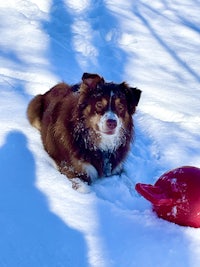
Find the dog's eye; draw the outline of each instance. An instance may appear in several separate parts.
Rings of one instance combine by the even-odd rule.
[[[104,107],[102,102],[100,101],[98,101],[95,106],[97,111],[101,111],[103,108]]]
[[[118,103],[116,107],[117,111],[120,113],[122,113],[124,110],[124,105],[120,103]]]

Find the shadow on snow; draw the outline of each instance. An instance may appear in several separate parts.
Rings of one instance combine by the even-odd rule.
[[[8,134],[6,142],[0,149],[0,167],[1,171],[0,182],[0,221],[1,225],[0,230],[0,266],[12,267],[43,266],[53,267],[66,265],[70,267],[79,266],[88,266],[87,261],[87,252],[85,242],[81,233],[69,227],[61,221],[58,217],[51,213],[44,197],[36,187],[35,166],[33,157],[31,153],[27,148],[27,141],[25,136],[19,132],[12,132]]]
[[[85,12],[78,15],[71,12],[63,0],[54,0],[51,7],[50,16],[50,21],[41,23],[44,30],[50,37],[50,41],[49,50],[47,54],[52,65],[52,70],[57,74],[60,79],[70,83],[79,82],[83,72],[87,72],[98,73],[104,76],[106,80],[111,80],[120,83],[123,76],[124,64],[126,60],[126,53],[121,49],[117,47],[118,23],[117,19],[114,16],[106,7],[104,1],[97,1],[88,8]],[[73,32],[72,26],[74,22],[79,20],[87,22],[91,29],[90,37],[92,44],[97,51],[96,61],[93,61],[93,55],[85,55],[85,59],[87,63],[85,70],[79,63],[79,59],[82,55],[78,52],[76,50],[73,44],[73,39],[77,32]],[[83,37],[83,44],[84,42],[84,35]]]

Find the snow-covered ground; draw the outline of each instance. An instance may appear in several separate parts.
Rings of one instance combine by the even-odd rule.
[[[200,42],[200,0],[162,0],[154,1],[140,0],[136,1],[122,0],[7,0],[0,3],[0,185],[0,267],[7,267],[172,267],[196,267],[200,265],[200,230],[187,227],[182,227],[157,218],[153,212],[149,203],[135,192],[134,187],[136,182],[153,183],[164,171],[184,165],[200,166],[199,146],[200,142],[200,58],[199,54]],[[99,73],[108,81],[120,82],[124,80],[143,91],[135,118],[135,141],[125,165],[126,174],[100,180],[91,186],[91,193],[81,194],[73,190],[69,181],[54,168],[51,160],[43,150],[39,133],[28,124],[26,117],[26,107],[31,98],[38,93],[43,93],[58,82],[63,80],[72,84],[80,81],[83,72]]]

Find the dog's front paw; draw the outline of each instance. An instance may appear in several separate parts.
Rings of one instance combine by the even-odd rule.
[[[122,164],[120,164],[112,171],[112,175],[121,175],[123,172],[124,171],[123,168]]]
[[[72,188],[77,191],[84,194],[90,193],[91,189],[89,185],[87,185],[89,184],[83,181],[78,178],[73,178],[71,179],[70,179],[72,183]]]

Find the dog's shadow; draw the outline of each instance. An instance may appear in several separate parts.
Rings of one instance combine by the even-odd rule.
[[[87,251],[85,242],[81,233],[70,228],[54,214],[49,211],[48,203],[43,195],[36,187],[35,166],[33,156],[27,148],[27,141],[25,136],[19,132],[12,132],[8,134],[6,141],[0,150],[0,241],[0,263],[8,267],[19,266],[23,267],[32,266],[46,266],[51,267],[59,266],[64,262],[70,262],[70,266],[88,266],[87,258]],[[79,250],[77,258],[77,250]]]

